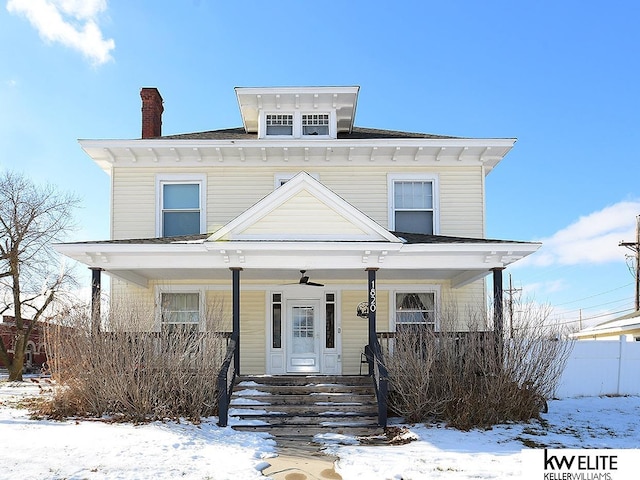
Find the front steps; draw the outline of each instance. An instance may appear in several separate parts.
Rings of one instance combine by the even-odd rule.
[[[382,434],[383,430],[378,424],[377,404],[371,378],[366,376],[242,376],[237,378],[230,404],[229,417],[234,417],[230,423],[235,430],[267,432],[273,436],[279,446],[311,444],[315,435],[330,436],[336,443],[350,439],[345,437],[368,437]]]

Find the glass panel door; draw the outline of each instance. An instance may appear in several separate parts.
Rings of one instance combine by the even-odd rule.
[[[306,301],[297,300],[289,302],[288,315],[289,342],[287,356],[288,371],[293,372],[319,372],[319,349],[320,336],[318,332],[319,319],[317,318],[319,310],[319,302],[314,300]]]

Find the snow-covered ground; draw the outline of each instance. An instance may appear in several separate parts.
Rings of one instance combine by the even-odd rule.
[[[240,479],[263,478],[260,472],[269,458],[275,456],[275,444],[266,435],[237,432],[217,427],[215,418],[208,419],[198,426],[190,423],[158,422],[144,425],[112,424],[99,421],[55,421],[30,419],[28,410],[19,407],[19,401],[29,395],[39,395],[40,390],[37,384],[29,380],[18,385],[0,381],[0,478],[77,479]],[[640,397],[590,398],[550,401],[550,414],[544,415],[543,421],[499,426],[492,429],[463,432],[441,426],[408,426],[417,440],[402,446],[354,446],[332,445],[330,437],[325,452],[340,457],[335,468],[346,479],[462,479],[517,478],[521,476],[522,465],[520,452],[525,448],[607,448],[640,449]]]

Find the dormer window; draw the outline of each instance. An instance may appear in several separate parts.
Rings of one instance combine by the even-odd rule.
[[[293,136],[293,114],[266,114],[266,135],[271,136]]]
[[[290,113],[262,113],[262,121],[261,138],[274,137],[287,137],[296,139],[303,138],[336,138],[335,113],[325,111],[321,113],[305,113],[298,111],[293,111]]]
[[[329,136],[329,114],[302,114],[302,134],[306,136],[307,135],[318,135]]]

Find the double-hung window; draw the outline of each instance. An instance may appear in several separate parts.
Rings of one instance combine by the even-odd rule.
[[[158,236],[165,237],[198,234],[204,232],[204,178],[184,177],[174,176],[159,180],[159,201]]]
[[[266,114],[266,136],[293,136],[293,114]]]
[[[302,114],[302,134],[306,136],[311,135],[316,135],[329,136],[329,114]]]
[[[163,331],[174,331],[177,329],[183,329],[197,331],[200,321],[200,294],[197,292],[163,292],[160,294],[161,308],[161,326]]]
[[[395,297],[395,318],[396,330],[411,328],[422,328],[427,327],[435,330],[435,292],[396,292]]]
[[[437,184],[435,178],[417,178],[390,178],[390,226],[393,231],[406,233],[427,234],[431,235],[436,233],[437,227],[436,205],[437,201]]]

